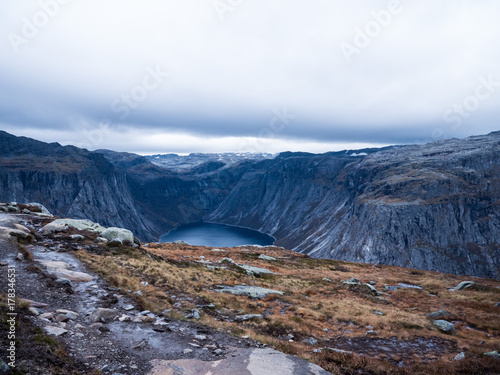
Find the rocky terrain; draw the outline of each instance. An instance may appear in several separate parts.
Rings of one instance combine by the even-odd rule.
[[[258,230],[277,238],[276,244],[314,257],[379,263],[461,274],[500,278],[500,132],[482,136],[436,142],[420,146],[406,146],[319,154],[297,153],[282,153],[275,158],[258,161],[246,160],[230,165],[214,160],[180,172],[155,165],[138,155],[106,151],[90,152],[72,147],[44,143],[0,132],[0,198],[6,201],[40,201],[56,214],[76,218],[87,218],[107,226],[118,226],[130,229],[144,241],[156,240],[162,234],[179,225],[201,220],[243,226]]]
[[[230,166],[246,160],[259,161],[275,158],[275,154],[265,153],[192,153],[188,155],[166,154],[160,154],[145,156],[147,160],[156,165],[178,172],[186,172],[198,167],[207,171],[215,170],[224,166]]]
[[[0,270],[4,284],[0,286],[2,296],[0,374],[132,374],[171,375],[177,374],[194,375],[214,370],[218,374],[269,374],[277,367],[282,369],[282,374],[328,374],[318,366],[301,359],[285,354],[252,340],[239,338],[198,323],[199,314],[182,320],[174,319],[168,310],[147,311],[142,307],[141,292],[117,288],[94,272],[74,255],[78,252],[97,253],[115,251],[141,251],[130,231],[119,228],[104,228],[85,220],[56,220],[38,205],[9,205],[21,212],[13,215],[0,214]],[[9,313],[15,313],[15,324],[11,326]],[[9,332],[16,334],[11,343],[8,338]],[[16,349],[12,358],[12,346]],[[8,269],[16,269],[12,274]]]
[[[275,246],[213,249],[181,243],[175,244],[142,243],[127,229],[103,226],[88,220],[58,219],[40,204],[0,204],[12,213],[0,213],[0,261],[2,304],[0,325],[2,348],[9,348],[7,334],[11,331],[8,312],[15,311],[16,373],[55,374],[231,374],[376,374],[500,374],[500,282],[490,279],[470,278],[397,267],[316,259]],[[7,353],[0,353],[0,374],[9,373]],[[8,288],[15,288],[15,297],[9,296]],[[12,285],[12,267],[15,271],[15,280]]]

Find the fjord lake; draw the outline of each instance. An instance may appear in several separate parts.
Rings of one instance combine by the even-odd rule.
[[[192,245],[200,246],[219,247],[232,247],[246,245],[255,245],[266,246],[273,245],[275,239],[268,235],[251,229],[220,224],[202,222],[184,224],[160,237],[160,242],[164,243],[169,242],[184,241]]]

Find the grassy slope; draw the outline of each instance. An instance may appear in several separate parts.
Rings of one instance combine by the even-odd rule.
[[[370,374],[474,374],[500,373],[500,361],[482,355],[482,353],[500,349],[500,309],[493,305],[500,300],[500,282],[488,279],[465,278],[460,276],[388,266],[377,266],[328,260],[318,260],[293,252],[277,248],[226,248],[224,252],[213,252],[210,248],[173,244],[152,244],[146,249],[101,249],[91,253],[81,250],[76,254],[112,283],[133,295],[144,308],[159,313],[165,309],[172,309],[171,316],[181,318],[194,307],[213,303],[217,308],[203,308],[201,322],[214,327],[231,331],[234,335],[248,336],[284,351],[311,360],[335,374],[365,373]],[[242,283],[285,291],[284,296],[271,295],[261,301],[217,292],[212,288],[216,285],[231,285]],[[378,291],[384,291],[383,286],[404,283],[419,285],[424,289],[397,289],[377,297],[363,290],[345,288],[341,281],[356,277],[362,282],[375,281]],[[438,332],[425,314],[446,308],[452,315],[448,320],[456,321],[457,336],[451,336]],[[269,269],[277,274],[258,277],[246,275],[240,268],[229,263],[219,263],[226,256],[237,262]],[[484,287],[456,292],[447,290],[465,279],[470,279],[480,283]],[[233,322],[232,317],[243,314],[263,314],[265,318],[257,321]],[[405,348],[382,351],[376,347],[381,343],[390,344],[395,339],[407,344]],[[316,354],[312,350],[329,347],[351,350],[357,354],[338,354],[325,349]],[[417,341],[432,344],[431,350],[419,349],[413,345]],[[212,270],[199,263],[203,259],[223,268]],[[466,351],[466,359],[462,361],[450,361],[461,351]],[[366,337],[369,325],[378,332],[376,337]],[[273,261],[259,260],[260,253],[277,258]],[[320,342],[313,346],[302,341],[313,337]],[[295,337],[292,343],[285,338],[289,333]],[[133,293],[139,290],[143,293],[142,297]],[[385,315],[376,315],[373,311],[380,311]],[[405,367],[397,366],[404,361]]]

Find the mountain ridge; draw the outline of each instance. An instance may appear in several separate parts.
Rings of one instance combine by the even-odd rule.
[[[213,164],[199,165],[190,171],[179,172],[156,166],[140,155],[102,150],[92,152],[72,147],[27,140],[1,132],[0,145],[10,144],[0,152],[0,195],[3,200],[39,201],[55,213],[129,228],[145,240],[152,240],[178,225],[204,219],[220,223],[243,226],[262,231],[277,238],[277,244],[312,256],[362,262],[381,263],[454,273],[498,278],[500,274],[500,212],[500,132],[460,139],[438,141],[425,145],[392,146],[380,150],[370,149],[314,154],[285,152],[272,159],[244,160],[231,165]],[[34,187],[42,184],[49,193],[46,197]],[[29,162],[33,154],[42,155],[35,164]]]

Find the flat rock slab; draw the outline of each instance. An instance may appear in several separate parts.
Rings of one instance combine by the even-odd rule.
[[[237,350],[223,359],[216,361],[210,362],[192,359],[172,360],[155,360],[151,361],[153,368],[147,375],[176,375],[180,374],[187,375],[236,375],[327,375],[331,374],[320,367],[305,360],[294,357],[269,348],[264,349],[247,349]]]
[[[91,275],[81,272],[74,271],[70,270],[71,266],[67,263],[62,261],[38,261],[44,265],[49,273],[59,278],[66,279],[70,281],[78,281],[87,282],[93,280],[93,278]]]
[[[217,292],[221,292],[230,293],[236,295],[248,296],[254,298],[263,298],[270,294],[278,294],[283,295],[284,293],[280,291],[252,286],[237,285],[235,286],[224,286],[220,289],[216,289]]]

